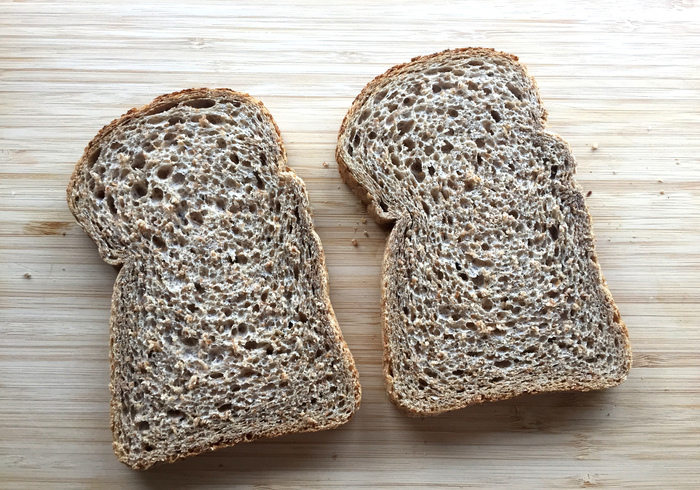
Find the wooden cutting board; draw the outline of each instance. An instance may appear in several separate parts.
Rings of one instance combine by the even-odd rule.
[[[615,2],[558,2],[555,6],[526,3],[366,1],[330,6],[323,2],[271,2],[248,6],[222,2],[40,2],[0,2],[0,488],[147,488],[252,486],[334,487],[607,486],[693,487],[700,484],[700,33],[700,9],[690,0]],[[308,186],[318,232],[326,249],[334,309],[361,373],[363,405],[351,422],[335,431],[290,436],[240,445],[137,474],[118,462],[111,450],[108,410],[108,316],[115,271],[101,261],[94,245],[73,221],[65,202],[65,188],[74,165],[88,141],[110,120],[158,95],[192,86],[231,87],[263,100],[281,128],[291,164]],[[353,98],[370,79],[411,56],[476,44],[518,54],[538,81],[549,115],[549,127],[571,143],[594,221],[600,262],[632,336],[635,364],[627,383],[603,392],[533,396],[479,406],[428,419],[406,419],[387,401],[380,374],[379,275],[386,233],[368,220],[366,212],[340,179],[334,161],[335,134]]]

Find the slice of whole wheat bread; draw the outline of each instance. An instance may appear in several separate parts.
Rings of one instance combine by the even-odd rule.
[[[78,222],[96,243],[105,262],[122,266],[114,287],[111,322],[111,419],[115,452],[121,461],[135,469],[258,438],[333,428],[348,421],[361,402],[358,374],[331,307],[323,250],[313,227],[305,185],[286,164],[286,155],[277,126],[262,103],[244,94],[224,89],[194,89],[162,96],[142,108],[133,109],[101,130],[85,150],[68,185],[68,204]]]
[[[385,381],[391,400],[412,415],[434,414],[489,400],[504,399],[526,393],[607,388],[624,381],[632,363],[627,330],[609,292],[597,262],[589,214],[574,178],[575,161],[565,141],[543,129],[546,116],[534,81],[514,56],[487,49],[456,49],[418,58],[393,68],[369,83],[354,101],[340,128],[336,156],[342,177],[366,204],[371,215],[380,223],[393,223],[384,258],[382,307]]]

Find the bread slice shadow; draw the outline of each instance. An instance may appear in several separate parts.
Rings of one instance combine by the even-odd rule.
[[[600,390],[588,392],[561,392],[522,396],[506,400],[476,405],[430,417],[404,417],[399,410],[401,430],[411,433],[416,441],[420,440],[425,444],[448,444],[464,448],[464,445],[480,446],[485,443],[490,445],[499,444],[516,444],[523,434],[528,434],[527,440],[531,441],[539,435],[545,437],[555,434],[576,437],[582,432],[595,428],[598,432],[613,424],[609,416],[614,406],[615,392]]]
[[[251,479],[260,481],[263,486],[267,484],[274,485],[278,475],[302,475],[312,472],[330,470],[337,465],[339,448],[351,448],[356,437],[351,427],[352,421],[344,426],[334,430],[311,433],[291,434],[269,439],[262,439],[249,444],[244,443],[191,457],[168,464],[160,463],[145,471],[136,472],[137,478],[146,486],[153,489],[170,488],[200,488],[203,482],[210,484],[226,484],[249,483]]]

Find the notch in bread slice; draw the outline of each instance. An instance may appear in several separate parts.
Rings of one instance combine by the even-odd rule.
[[[384,255],[382,309],[385,383],[392,402],[412,414],[428,415],[528,393],[606,388],[624,381],[632,363],[628,333],[605,282],[596,257],[590,217],[579,187],[574,180],[575,162],[567,143],[544,129],[546,115],[536,85],[516,57],[487,49],[451,50],[419,58],[393,68],[369,83],[355,100],[345,118],[339,134],[336,155],[342,177],[364,202],[377,222],[394,224]]]
[[[101,130],[84,151],[68,187],[68,204],[79,224],[96,243],[105,262],[121,266],[114,288],[111,321],[111,420],[115,452],[121,461],[135,469],[258,438],[333,428],[348,421],[361,402],[358,375],[332,309],[322,246],[314,229],[305,185],[288,166],[278,127],[260,101],[230,90],[192,89],[159,97],[150,104],[130,111]]]

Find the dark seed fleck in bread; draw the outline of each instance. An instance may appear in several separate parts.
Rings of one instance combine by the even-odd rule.
[[[106,263],[122,265],[114,289],[111,323],[111,416],[115,450],[120,460],[135,469],[262,437],[333,428],[347,421],[360,405],[360,387],[357,373],[331,307],[323,251],[314,230],[305,185],[286,164],[286,155],[277,126],[263,104],[246,95],[228,90],[195,89],[162,96],[143,108],[132,110],[100,131],[79,161],[68,188],[68,203],[78,222],[93,239]]]
[[[484,48],[451,50],[419,58],[393,68],[369,83],[352,104],[340,130],[336,155],[342,177],[354,189],[378,223],[394,223],[384,257],[383,296],[384,371],[388,391],[393,403],[413,414],[434,414],[489,400],[504,399],[526,393],[607,388],[623,381],[631,366],[631,352],[627,330],[609,292],[597,262],[589,214],[574,178],[575,161],[565,141],[543,129],[546,117],[535,82],[513,56]]]

